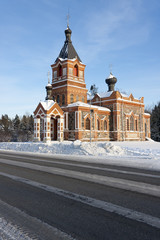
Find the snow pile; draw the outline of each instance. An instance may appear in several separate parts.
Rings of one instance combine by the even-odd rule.
[[[24,143],[20,142],[4,142],[0,143],[0,149],[7,150],[11,150],[28,152],[32,152],[52,154],[77,155],[100,156],[129,156],[142,157],[149,158],[160,159],[160,143],[158,142],[151,141],[139,142],[91,142],[93,143],[87,142],[82,142],[78,140],[77,140],[73,142],[71,141],[65,141],[61,142],[55,141],[47,143],[37,142],[28,142]]]
[[[160,170],[160,142],[155,142],[151,140],[143,142],[91,142],[93,143],[87,142],[82,142],[78,140],[73,142],[71,141],[66,141],[62,142],[54,141],[49,143],[35,142],[28,142],[24,143],[20,142],[15,143],[4,142],[0,143],[0,149],[5,150],[9,150],[18,151],[39,153],[51,156],[52,155],[60,156],[60,158],[67,159],[67,155],[70,160],[75,160],[77,159],[83,161],[95,162],[111,164],[118,164],[124,166],[147,168],[151,169]]]
[[[91,142],[93,143],[86,142],[82,142],[78,140],[73,142],[69,141],[60,142],[56,141],[47,143],[38,143],[30,142],[24,143],[20,142],[14,143],[16,142],[6,143],[0,143],[0,149],[7,150],[12,150],[28,152],[36,152],[41,153],[56,154],[85,155],[96,156],[117,155],[121,155],[125,154],[125,150],[123,150],[120,146],[116,146],[112,143],[108,142],[109,143],[103,142]]]
[[[143,157],[146,158],[155,159],[159,159],[160,161],[160,142],[156,142],[152,140],[148,140],[150,141],[140,142],[115,142],[114,144],[119,147],[123,148],[125,151],[127,156]]]

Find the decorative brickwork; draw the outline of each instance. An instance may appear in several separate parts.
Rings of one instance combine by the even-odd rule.
[[[46,101],[39,103],[34,113],[35,118],[34,125],[34,137],[35,141],[48,141],[55,140],[62,141],[63,139],[68,140],[95,141],[127,141],[138,140],[144,141],[146,137],[150,137],[150,115],[145,113],[144,112],[144,101],[143,97],[139,99],[134,98],[132,94],[128,96],[113,89],[117,80],[110,72],[110,76],[105,80],[108,85],[108,92],[102,93],[96,93],[92,99],[87,102],[87,92],[84,75],[85,67],[72,44],[71,37],[71,31],[68,27],[65,31],[66,39],[58,57],[55,62],[51,65],[52,71],[52,84],[48,84],[46,87],[47,94]]]

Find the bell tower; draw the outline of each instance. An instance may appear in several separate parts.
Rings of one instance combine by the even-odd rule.
[[[51,65],[52,71],[52,92],[53,100],[56,100],[59,105],[63,107],[63,106],[67,106],[68,104],[73,103],[79,101],[87,103],[87,91],[84,76],[85,65],[83,64],[74,47],[72,44],[71,37],[72,32],[68,25],[65,31],[65,36],[66,38],[63,46],[54,64]]]

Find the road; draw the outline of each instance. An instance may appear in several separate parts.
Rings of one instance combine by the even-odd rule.
[[[20,153],[15,153],[7,151],[0,151],[0,239],[18,239],[15,234],[23,239],[62,240],[62,239],[91,240],[160,240],[160,172],[119,166],[96,163],[89,163],[76,160],[63,159],[41,155]],[[9,231],[12,236],[12,238],[9,237]]]

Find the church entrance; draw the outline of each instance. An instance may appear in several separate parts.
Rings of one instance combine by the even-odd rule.
[[[57,117],[53,117],[52,115],[51,120],[51,140],[54,141],[52,140],[57,140],[57,138],[58,128],[57,130],[58,126],[57,121],[58,121]]]
[[[43,141],[44,137],[44,119],[42,118],[40,118],[40,141]]]

